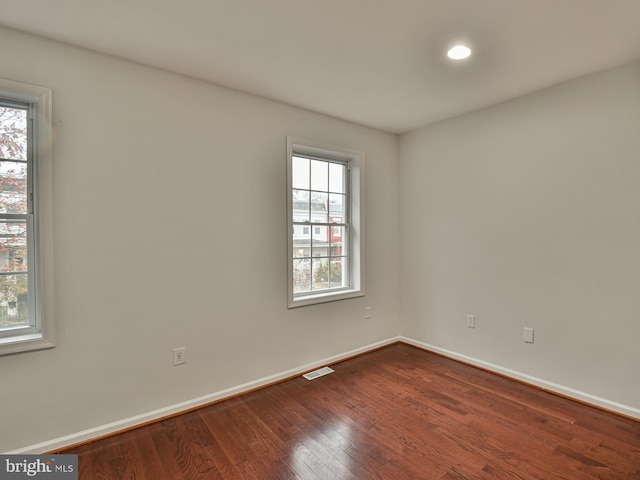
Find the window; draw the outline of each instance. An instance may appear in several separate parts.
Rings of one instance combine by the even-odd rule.
[[[289,308],[355,297],[364,295],[363,252],[363,223],[362,182],[364,166],[364,153],[288,137],[287,141],[288,149],[287,168],[288,244],[288,304]],[[311,231],[311,236],[299,237],[293,234],[297,226],[303,226],[305,232]]]
[[[44,285],[50,284],[52,259],[49,254],[46,263],[43,253],[45,241],[50,249],[50,231],[41,220],[40,205],[51,205],[51,155],[50,151],[51,135],[50,121],[51,115],[51,90],[44,88],[0,79],[0,355],[53,346],[53,316],[49,317],[45,328],[44,310],[52,308],[44,302]],[[46,218],[51,219],[50,211]]]

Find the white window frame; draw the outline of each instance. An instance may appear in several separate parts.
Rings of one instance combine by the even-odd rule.
[[[0,97],[5,100],[31,104],[29,122],[31,134],[29,144],[31,150],[28,157],[31,192],[29,213],[32,224],[28,238],[28,248],[30,275],[29,286],[29,305],[33,310],[32,325],[23,329],[17,329],[9,335],[6,330],[0,338],[0,355],[55,347],[55,331],[53,307],[53,270],[52,187],[52,89],[3,79],[0,79]]]
[[[293,137],[287,137],[287,210],[288,308],[293,308],[365,296],[364,257],[364,175],[365,157],[364,152]],[[349,202],[347,209],[349,213],[348,258],[348,285],[340,290],[331,290],[300,294],[294,294],[293,267],[293,227],[292,160],[294,155],[314,157],[322,160],[346,162],[348,165],[350,182],[348,186]]]

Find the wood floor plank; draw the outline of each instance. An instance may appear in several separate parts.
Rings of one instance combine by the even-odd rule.
[[[522,479],[613,480],[640,479],[640,422],[595,409],[404,344],[398,344],[333,365],[335,373],[309,381],[301,377],[65,452],[79,454],[80,480],[194,480],[201,479],[294,480],[383,480]]]

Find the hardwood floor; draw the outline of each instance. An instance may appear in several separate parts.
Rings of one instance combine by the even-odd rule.
[[[137,479],[141,480],[180,479],[355,479],[359,480],[382,479],[640,479],[640,423],[567,400],[400,343],[332,366],[335,373],[309,381],[300,377],[230,400],[64,452],[79,454],[80,480]]]

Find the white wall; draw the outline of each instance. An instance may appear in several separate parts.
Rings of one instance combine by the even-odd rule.
[[[426,344],[582,393],[626,406],[631,413],[640,411],[640,63],[634,64],[560,85],[465,116],[401,136],[401,211],[402,291],[401,298],[403,335]],[[535,327],[535,344],[522,342],[523,326]],[[466,314],[476,314],[476,329],[466,328]]]
[[[0,451],[16,450],[83,431],[284,372],[393,337],[400,331],[418,342],[639,410],[640,266],[640,65],[636,64],[577,80],[402,136],[399,153],[397,137],[327,117],[10,30],[0,29],[0,45],[11,45],[0,60],[0,77],[54,88],[54,178],[55,296],[58,347],[51,350],[0,357]],[[287,134],[366,151],[366,298],[292,310],[286,310],[285,138]],[[188,365],[171,367],[171,349],[186,345]],[[534,345],[522,343],[522,326],[536,328]],[[476,313],[477,329],[465,328],[466,313]],[[373,306],[374,318],[363,320],[364,305]]]
[[[0,417],[0,451],[14,450],[182,402],[347,352],[397,335],[399,320],[398,137],[176,75],[0,28],[0,43],[3,47],[0,77],[53,88],[55,137],[54,174],[55,301],[58,345],[55,349],[0,357],[1,400]],[[366,152],[366,297],[287,311],[285,178],[286,135],[358,149]],[[187,366],[171,366],[173,347],[187,346]],[[364,305],[373,307],[373,319],[364,320]]]

